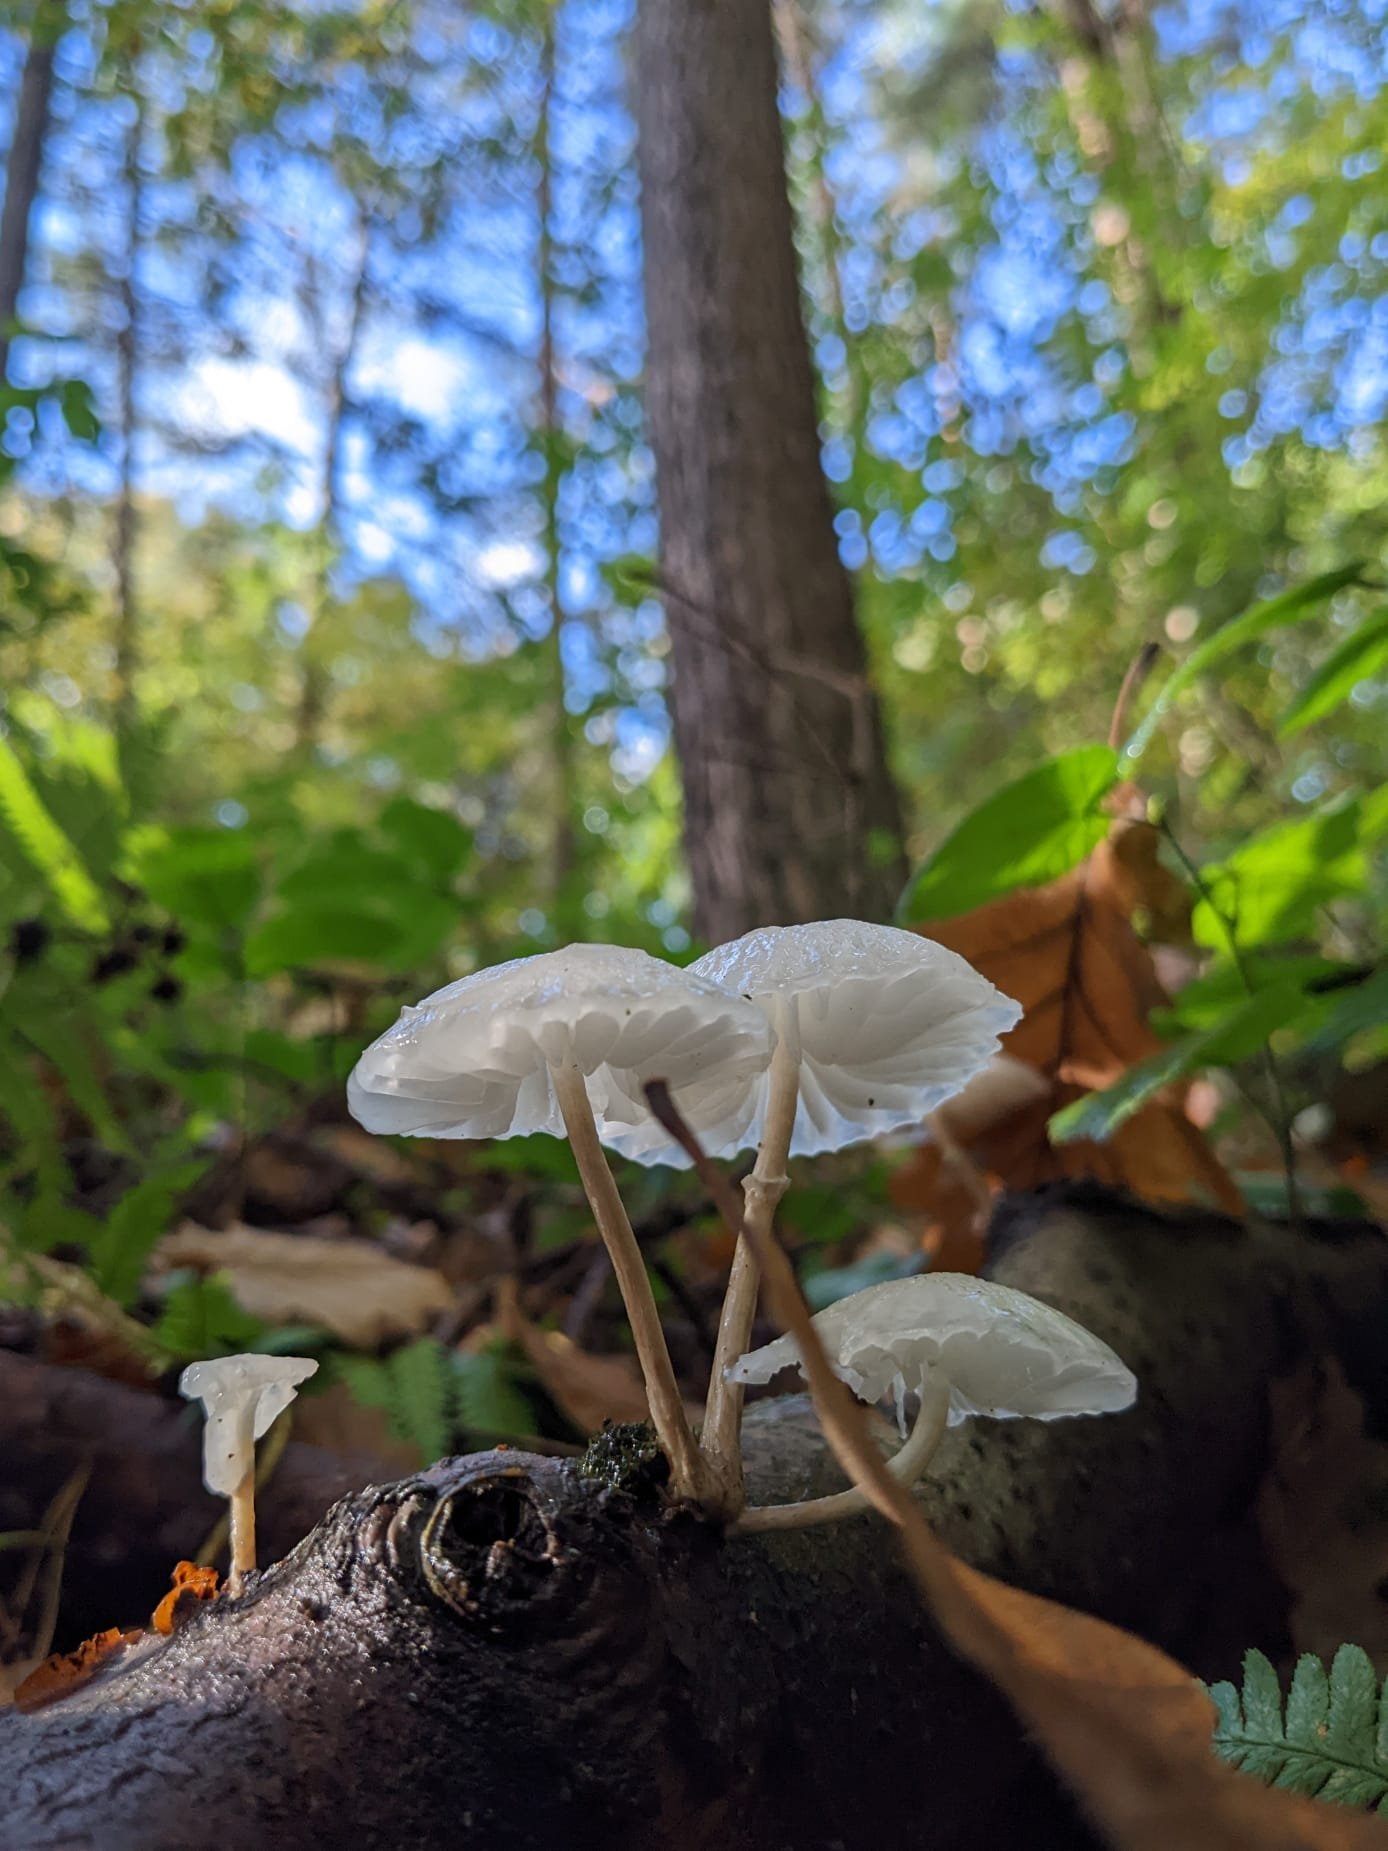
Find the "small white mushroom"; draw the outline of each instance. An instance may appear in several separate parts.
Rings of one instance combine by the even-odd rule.
[[[255,1525],[254,1512],[255,1444],[296,1398],[298,1385],[317,1372],[317,1360],[282,1356],[243,1354],[190,1364],[179,1379],[179,1392],[187,1399],[201,1401],[206,1417],[204,1432],[204,1481],[209,1492],[230,1499],[230,1592],[239,1592],[242,1576],[255,1568]]]
[[[829,1152],[925,1120],[942,1102],[965,1087],[996,1053],[1000,1037],[1018,1022],[1022,1010],[957,954],[914,933],[861,921],[843,919],[760,929],[705,954],[690,969],[759,1006],[774,1030],[774,1046],[765,1065],[744,1073],[722,1070],[677,1092],[680,1111],[710,1155],[727,1156],[753,1143],[759,1147],[755,1166],[745,1185],[748,1220],[769,1235],[791,1156]],[[741,1500],[740,1426],[742,1394],[727,1366],[747,1348],[755,1312],[758,1272],[748,1241],[738,1240],[721,1319],[704,1429],[704,1444],[722,1486],[725,1510],[735,1512]],[[609,1128],[606,1141],[637,1161],[665,1161],[664,1131],[647,1119],[627,1132]]]
[[[627,1308],[656,1429],[668,1455],[677,1494],[698,1496],[707,1477],[684,1412],[640,1252],[601,1146],[613,1127],[635,1117],[644,1080],[661,1078],[677,1089],[746,1081],[769,1063],[771,1037],[764,1014],[746,999],[637,950],[601,945],[573,945],[561,951],[515,960],[462,979],[403,1012],[397,1024],[363,1053],[348,1083],[348,1109],[370,1131],[443,1137],[499,1138],[538,1131],[568,1138]]]
[[[1111,1348],[1062,1312],[1015,1289],[967,1275],[942,1273],[885,1282],[831,1304],[813,1320],[836,1371],[862,1400],[877,1401],[891,1393],[903,1431],[906,1394],[921,1394],[921,1411],[910,1437],[890,1464],[900,1478],[912,1483],[926,1467],[945,1423],[957,1424],[971,1417],[1055,1419],[1120,1411],[1134,1404],[1137,1379]],[[790,1527],[827,1520],[867,1505],[852,1491],[833,1498],[743,1512],[740,1528]],[[728,1373],[740,1383],[763,1383],[801,1361],[794,1339],[786,1336],[739,1358]]]

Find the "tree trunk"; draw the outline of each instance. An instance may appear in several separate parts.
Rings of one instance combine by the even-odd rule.
[[[54,43],[67,21],[63,7],[40,4],[37,8],[20,86],[13,135],[7,161],[3,208],[0,212],[0,382],[5,378],[10,335],[25,274],[32,209],[37,194],[49,114],[53,72]]]
[[[813,376],[800,306],[768,0],[641,0],[636,31],[637,95],[649,347],[647,393],[661,513],[662,586],[672,641],[674,730],[684,783],[685,832],[699,935],[717,942],[756,926],[846,914],[889,917],[903,878],[899,807],[848,578],[837,552],[829,496],[820,465]]]
[[[199,1613],[172,1637],[130,1647],[86,1687],[31,1715],[0,1716],[0,1851],[317,1850],[458,1844],[482,1851],[683,1851],[715,1843],[729,1851],[879,1851],[884,1844],[957,1851],[1024,1843],[1036,1851],[1090,1851],[1094,1844],[997,1695],[938,1638],[879,1519],[723,1540],[711,1524],[661,1503],[640,1471],[603,1482],[564,1463],[502,1451],[442,1462],[423,1475],[344,1499],[291,1557]],[[1122,1415],[1054,1423],[973,1421],[948,1434],[921,1495],[942,1540],[982,1569],[1140,1631],[1208,1677],[1229,1674],[1246,1644],[1285,1648],[1287,1599],[1258,1536],[1258,1498],[1277,1451],[1268,1384],[1312,1360],[1335,1356],[1380,1427],[1388,1400],[1380,1337],[1388,1301],[1388,1243],[1373,1229],[1246,1228],[1216,1215],[1167,1218],[1082,1185],[1010,1203],[996,1224],[991,1276],[1046,1297],[1114,1344],[1139,1378],[1139,1404]],[[842,1484],[800,1396],[753,1407],[745,1431],[750,1488],[757,1503],[814,1495]],[[149,1498],[136,1471],[134,1525],[146,1527]]]
[[[127,218],[122,268],[117,285],[122,320],[116,339],[121,449],[121,460],[113,539],[113,560],[116,590],[115,678],[117,719],[124,724],[134,719],[135,683],[140,658],[140,618],[135,563],[138,529],[136,501],[136,445],[138,422],[137,382],[142,348],[139,315],[139,266],[144,192],[142,159],[146,106],[136,51],[126,67],[124,89],[136,108],[126,141],[123,176]]]
[[[570,881],[577,859],[575,815],[573,727],[566,703],[566,677],[563,648],[565,618],[562,595],[560,501],[564,467],[560,452],[562,434],[558,397],[559,377],[555,322],[558,292],[554,228],[554,104],[557,76],[557,7],[546,4],[540,11],[541,87],[534,145],[536,170],[537,268],[540,289],[541,329],[539,356],[539,428],[543,467],[540,489],[543,516],[544,586],[551,615],[552,689],[551,745],[552,827],[548,872],[551,915],[561,937],[569,937]]]

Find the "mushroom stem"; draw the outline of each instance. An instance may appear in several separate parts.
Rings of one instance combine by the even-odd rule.
[[[745,1504],[740,1437],[745,1388],[727,1379],[727,1371],[750,1346],[761,1274],[747,1234],[738,1236],[721,1314],[708,1395],[702,1443],[717,1480],[720,1511],[726,1518],[736,1518]],[[779,1000],[774,1021],[777,1037],[769,1069],[769,1091],[764,1133],[753,1170],[744,1183],[746,1221],[769,1239],[777,1207],[790,1182],[786,1170],[798,1103],[801,1051],[794,997]]]
[[[251,1465],[232,1493],[230,1501],[230,1533],[229,1538],[230,1572],[228,1579],[228,1592],[233,1595],[240,1594],[243,1576],[256,1568],[255,1489],[254,1451],[252,1447]]]
[[[941,1377],[927,1381],[922,1391],[919,1412],[908,1439],[886,1463],[886,1469],[907,1491],[913,1488],[928,1466],[947,1427],[950,1399],[949,1381]],[[732,1534],[806,1527],[840,1520],[875,1508],[859,1486],[854,1486],[843,1492],[791,1504],[747,1507],[731,1527]]]
[[[642,1256],[599,1138],[583,1072],[572,1062],[555,1062],[549,1066],[554,1089],[585,1193],[611,1260],[633,1334],[654,1427],[671,1465],[671,1487],[677,1496],[698,1499],[708,1491],[708,1472],[685,1413]]]

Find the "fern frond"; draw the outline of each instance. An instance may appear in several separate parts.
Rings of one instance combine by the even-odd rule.
[[[1320,1660],[1307,1654],[1298,1661],[1284,1709],[1282,1692],[1273,1665],[1255,1649],[1245,1655],[1242,1694],[1230,1683],[1215,1684],[1209,1692],[1219,1714],[1213,1743],[1220,1757],[1267,1784],[1325,1801],[1388,1812],[1388,1703],[1368,1655],[1357,1646],[1345,1645],[1338,1650],[1328,1673]]]
[[[345,1355],[338,1358],[336,1367],[356,1400],[365,1406],[377,1408],[386,1413],[394,1436],[418,1448],[423,1463],[430,1464],[450,1452],[453,1434],[453,1382],[450,1355],[434,1338],[422,1337],[382,1359]]]

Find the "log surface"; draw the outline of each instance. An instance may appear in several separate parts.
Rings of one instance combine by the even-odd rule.
[[[1018,1842],[1065,1851],[1092,1844],[997,1696],[942,1646],[901,1571],[889,1531],[873,1516],[825,1529],[724,1540],[700,1518],[580,1476],[574,1465],[505,1451],[443,1462],[425,1474],[346,1497],[286,1559],[197,1615],[171,1639],[135,1646],[82,1690],[31,1716],[0,1716],[2,1850],[181,1851],[213,1840],[230,1850],[457,1845],[508,1851],[591,1846],[667,1851],[716,1843],[735,1851],[872,1851],[888,1842],[951,1851]],[[1009,1205],[996,1224],[991,1276],[1049,1299],[1114,1344],[1141,1381],[1139,1406],[1121,1417],[1045,1424],[973,1422],[950,1434],[922,1497],[944,1540],[977,1566],[1135,1628],[1209,1675],[1225,1672],[1245,1644],[1278,1648],[1286,1597],[1262,1559],[1251,1509],[1268,1462],[1267,1381],[1313,1356],[1335,1354],[1372,1406],[1385,1407],[1376,1335],[1388,1304],[1388,1244],[1375,1232],[1326,1228],[1309,1237],[1200,1217],[1173,1220],[1073,1187]],[[800,1396],[756,1405],[745,1433],[755,1501],[813,1495],[841,1484]]]

